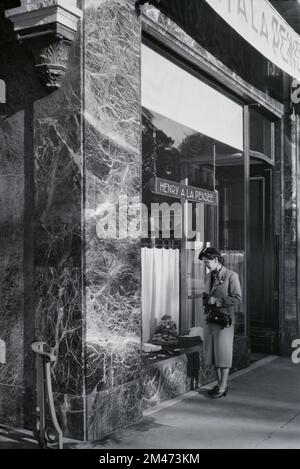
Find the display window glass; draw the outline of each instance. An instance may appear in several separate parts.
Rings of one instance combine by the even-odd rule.
[[[143,341],[177,346],[179,337],[200,333],[205,319],[202,300],[206,272],[204,264],[198,258],[200,251],[207,246],[216,246],[223,255],[225,266],[237,272],[244,290],[245,253],[244,236],[245,219],[244,206],[245,180],[243,142],[243,116],[242,107],[157,53],[147,48],[142,64],[143,90],[142,96],[143,152],[142,176],[143,202],[148,208],[148,235],[142,239],[142,285]],[[245,303],[236,307],[236,334],[244,334]],[[161,204],[176,205],[178,209],[171,210],[166,220],[163,212],[153,221],[153,204],[157,207]],[[217,203],[208,203],[204,199],[200,201],[194,197],[197,190],[216,195]],[[155,192],[154,186],[157,179],[166,181],[168,190],[163,193]],[[191,198],[180,197],[176,190],[184,186],[191,189]],[[195,105],[185,108],[185,103],[193,100]],[[164,74],[158,71],[163,62]],[[158,72],[152,76],[151,66]],[[169,226],[169,231],[164,229],[164,223]],[[169,91],[166,95],[166,87],[170,83]],[[188,116],[188,109],[192,109],[192,115]],[[176,230],[180,224],[183,230]]]

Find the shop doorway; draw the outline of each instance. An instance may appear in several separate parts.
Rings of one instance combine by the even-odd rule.
[[[248,303],[250,319],[250,329],[251,351],[255,353],[275,354],[277,351],[277,318],[275,300],[275,274],[276,276],[273,233],[272,198],[272,168],[261,161],[254,158],[250,160],[250,173],[249,196],[250,206],[249,229],[248,286],[248,291],[249,299]]]

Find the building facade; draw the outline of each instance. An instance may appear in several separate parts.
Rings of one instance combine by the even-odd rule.
[[[244,37],[213,6],[213,2],[201,0],[136,2],[132,0],[43,1],[23,0],[2,6],[0,25],[1,254],[0,277],[0,413],[2,422],[29,428],[35,427],[36,381],[35,357],[30,344],[36,340],[46,342],[58,359],[51,368],[56,413],[65,436],[92,441],[142,418],[143,409],[211,380],[212,372],[204,367],[201,341],[203,268],[197,258],[203,246],[215,245],[222,251],[226,265],[239,273],[243,289],[243,302],[237,310],[233,370],[249,366],[252,352],[268,354],[291,354],[292,340],[300,337],[298,285],[299,253],[299,118],[291,100],[293,76],[297,77],[297,36],[276,9],[276,2],[260,2],[266,10],[247,9],[245,2],[225,2],[227,13],[239,15],[257,31],[257,44]],[[136,236],[120,235],[126,219],[134,216],[138,202],[146,206],[177,201],[189,222],[199,222],[193,233],[175,237],[176,216],[169,236],[164,235],[160,224],[157,232],[136,230]],[[175,333],[163,337],[160,320],[166,314]],[[277,58],[273,61],[258,50],[262,39]],[[271,10],[276,32],[272,44],[267,15]],[[112,207],[120,207],[120,197],[128,203],[125,215]],[[164,190],[153,190],[153,182],[164,181]],[[215,194],[218,202],[212,204],[203,194]],[[103,233],[116,220],[117,232]],[[174,199],[179,188],[185,195]]]

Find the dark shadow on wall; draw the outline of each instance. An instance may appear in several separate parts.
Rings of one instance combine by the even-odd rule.
[[[3,0],[0,2],[4,4],[3,6],[5,10],[13,8],[16,8],[21,6],[21,0]]]
[[[23,185],[23,213],[18,220],[19,244],[14,241],[9,241],[12,253],[12,259],[18,258],[18,275],[23,280],[18,283],[16,281],[2,287],[10,298],[19,297],[19,301],[6,304],[8,308],[22,309],[17,311],[7,311],[7,319],[1,326],[5,328],[0,334],[4,334],[7,344],[7,367],[11,367],[10,359],[20,364],[14,366],[20,376],[12,376],[12,381],[17,378],[24,390],[18,398],[22,400],[20,416],[9,416],[9,420],[27,428],[32,428],[34,420],[35,398],[35,358],[30,346],[35,338],[34,309],[34,246],[33,229],[34,207],[34,160],[33,109],[35,101],[42,98],[46,94],[35,75],[33,58],[30,52],[16,40],[11,22],[0,13],[0,51],[1,77],[6,83],[6,104],[0,104],[0,120],[2,136],[5,143],[4,147],[0,148],[2,174],[4,178],[11,172],[10,176],[15,183],[7,186],[12,200],[18,182]],[[14,232],[14,213],[8,213],[5,223],[9,225],[8,230]],[[23,338],[14,334],[14,322],[18,322],[17,329],[23,332]],[[0,272],[5,270],[4,265],[0,265]],[[5,271],[2,280],[6,281],[7,276]],[[16,136],[20,136],[20,142],[16,142]],[[23,347],[23,356],[17,356],[22,354],[21,347]],[[23,372],[20,371],[23,362]]]

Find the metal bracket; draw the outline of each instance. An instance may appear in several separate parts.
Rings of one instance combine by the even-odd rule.
[[[37,385],[37,397],[36,420],[36,427],[34,431],[34,434],[39,444],[42,449],[63,449],[63,434],[58,422],[55,409],[53,395],[51,379],[51,364],[56,362],[57,358],[48,347],[46,343],[42,342],[35,342],[30,346],[36,355]],[[49,425],[47,419],[48,415],[51,422]]]

